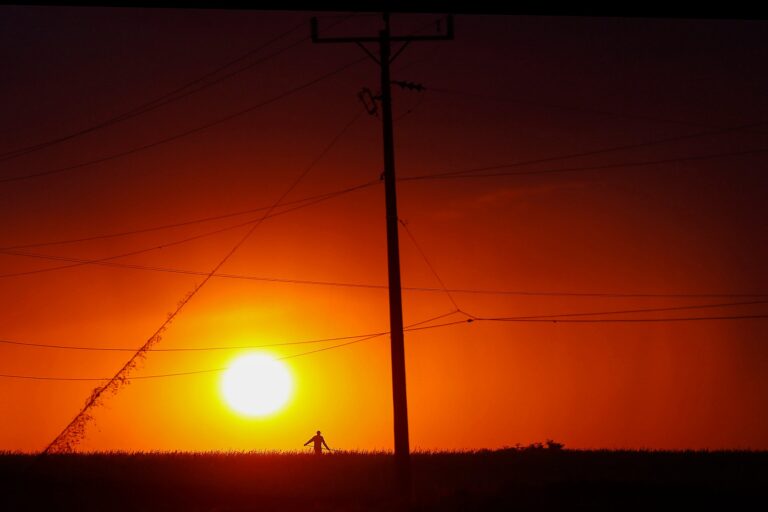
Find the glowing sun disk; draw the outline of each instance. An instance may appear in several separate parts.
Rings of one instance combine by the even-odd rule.
[[[275,412],[284,406],[290,397],[293,387],[292,379],[286,365],[270,356],[263,354],[249,354],[238,358],[231,364],[222,377],[221,386],[222,393],[227,404],[236,411],[246,416],[264,416]]]

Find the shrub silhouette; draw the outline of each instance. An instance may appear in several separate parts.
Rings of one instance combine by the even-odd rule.
[[[555,441],[551,439],[547,439],[545,443],[547,448],[547,449],[554,450],[562,450],[565,444],[556,442]]]

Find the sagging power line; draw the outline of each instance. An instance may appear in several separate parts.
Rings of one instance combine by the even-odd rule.
[[[349,340],[389,334],[389,331],[380,331],[360,334],[334,337],[253,345],[206,347],[157,348],[150,348],[146,352],[177,352],[200,351],[241,350],[324,343],[334,341]],[[135,352],[136,347],[97,347],[62,345],[31,343],[0,339],[0,343],[39,348],[44,348],[89,351],[108,351]],[[421,330],[420,325],[456,314],[456,310],[411,324],[405,328],[406,331]]]
[[[458,96],[475,99],[490,101],[497,103],[511,103],[556,110],[582,112],[596,115],[622,118],[660,123],[702,127],[707,124],[673,119],[668,119],[652,116],[634,114],[623,112],[610,111],[581,106],[558,104],[546,102],[528,98],[513,97],[457,90],[448,88],[435,87],[429,86],[426,90],[436,93],[451,96]]]
[[[408,223],[402,219],[398,219],[400,224],[423,259],[437,280],[447,297],[456,309],[457,312],[462,312],[460,307],[440,276],[437,272],[435,268],[427,257],[426,254],[412,233],[408,226]]]
[[[507,176],[521,176],[547,174],[582,172],[627,167],[637,167],[732,157],[753,155],[767,153],[768,149],[755,149],[751,150],[704,155],[685,156],[681,157],[635,162],[622,162],[609,164],[581,166],[562,168],[475,174],[484,171],[496,170],[524,165],[520,163],[497,164],[492,166],[476,167],[462,170],[442,171],[421,175],[402,177],[397,181],[406,182],[418,180],[480,178]],[[0,247],[0,252],[10,250],[77,243],[138,234],[180,227],[254,213],[268,209],[268,207],[261,207],[251,209],[226,213],[189,220],[136,229],[89,236],[24,244],[17,244]],[[285,206],[303,202],[351,189],[355,190],[374,185],[380,182],[376,181],[363,183],[347,189],[312,196],[297,200],[284,203]]]
[[[267,210],[267,214],[258,218],[175,240],[123,253],[95,259],[70,258],[61,256],[41,255],[25,252],[0,250],[3,254],[61,261],[72,261],[72,264],[11,273],[0,274],[0,278],[11,278],[62,270],[87,265],[100,265],[115,266],[127,268],[137,268],[141,266],[125,264],[115,264],[111,260],[142,254],[148,252],[186,243],[222,233],[261,222],[266,219],[296,211],[365,187],[354,187],[338,192],[324,195],[318,198],[287,209],[272,213],[273,208]],[[207,275],[207,272],[193,272],[192,275]],[[191,273],[180,270],[172,273]]]
[[[557,156],[545,157],[521,161],[467,169],[447,171],[420,176],[415,176],[400,178],[404,180],[429,179],[464,174],[471,174],[485,171],[544,163],[560,160],[598,155],[613,152],[639,148],[709,136],[719,135],[736,131],[742,131],[752,128],[768,125],[767,121],[760,121],[747,124],[712,130],[701,131],[677,136],[658,139],[637,143],[620,145]],[[767,150],[761,148],[757,150],[749,150],[755,152],[762,152]],[[711,156],[698,156],[693,158],[711,158]],[[720,157],[725,155],[716,155]],[[534,173],[538,171],[530,171]]]
[[[476,317],[429,326],[421,327],[406,327],[404,331],[418,331],[477,322],[566,323],[574,324],[579,323],[587,324],[602,323],[646,323],[716,321],[768,319],[768,314],[757,314],[755,315],[740,315],[688,317],[648,318],[581,319],[562,319],[544,318],[538,319],[530,317],[520,318],[490,318]],[[388,332],[381,332],[362,337],[356,337],[351,341],[302,353],[276,358],[278,360],[290,359],[336,349],[385,336]],[[0,374],[0,378],[28,380],[59,381],[101,381],[108,380],[108,378],[77,377],[61,377],[33,375]],[[139,376],[133,376],[129,380],[145,380],[223,372],[228,368],[209,369]],[[448,315],[441,315],[426,321],[428,322]]]
[[[705,316],[699,317],[678,317],[656,318],[624,318],[590,319],[551,318],[517,318],[513,317],[509,318],[477,318],[474,320],[483,321],[506,322],[537,323],[554,323],[552,324],[567,323],[596,324],[619,323],[655,323],[686,322],[709,321],[720,321],[743,320],[768,319],[768,314],[756,314],[752,315]]]
[[[589,316],[601,316],[623,314],[650,313],[699,310],[704,309],[725,308],[768,304],[768,300],[707,304],[695,304],[682,306],[583,312],[574,312],[566,313],[492,317],[486,316],[475,316],[458,309],[434,318],[404,327],[404,331],[420,330],[417,325],[455,314],[461,314],[473,320],[486,321],[518,321],[522,322],[530,320],[545,321],[562,321],[567,318]],[[145,352],[182,352],[238,350],[277,347],[312,344],[369,337],[390,334],[389,330],[371,333],[305,340],[280,342],[254,345],[188,347],[164,348],[150,348]],[[86,351],[107,351],[134,352],[136,347],[102,347],[36,343],[13,340],[0,339],[1,344],[40,348]],[[762,315],[745,315],[743,316],[727,316],[693,317],[700,320],[710,319],[714,320],[727,319],[762,318]],[[669,317],[650,319],[657,322],[668,321],[690,320],[690,318],[682,318]],[[623,321],[648,321],[649,319],[637,318],[639,319],[619,319]],[[598,319],[587,320],[591,322],[614,321],[613,319]]]
[[[502,320],[506,321],[517,320],[559,318],[589,316],[598,316],[624,314],[632,314],[664,312],[731,307],[762,305],[768,304],[768,300],[757,300],[753,301],[747,301],[690,305],[663,307],[614,310],[586,312],[574,312],[540,315],[496,316],[498,317],[474,317],[472,318],[487,320]]]
[[[189,220],[155,226],[82,237],[24,244],[19,244],[0,247],[0,252],[21,249],[51,246],[86,242],[133,235],[187,226],[235,217],[268,210],[269,206],[248,209]],[[281,206],[297,205],[317,200],[323,200],[379,184],[380,180],[372,180],[358,185],[320,194],[309,196],[296,200],[284,202]],[[273,217],[279,215],[288,210],[282,210],[271,215]]]
[[[367,58],[360,58],[337,68],[330,72],[326,73],[277,95],[235,112],[198,126],[155,141],[99,158],[62,167],[15,176],[0,178],[0,183],[6,183],[27,180],[66,172],[113,160],[159,146],[194,134],[221,124],[242,116],[299,92],[340,73],[357,64],[363,62]]]
[[[278,360],[286,360],[337,349],[384,336],[392,333],[388,332],[377,333],[369,335],[343,343],[331,346],[291,355],[275,358]],[[110,380],[110,378],[72,377],[30,376],[6,374],[0,374],[0,378],[9,378],[33,380],[66,381],[101,381]],[[431,322],[454,313],[452,312],[418,322],[407,327],[408,331],[419,331],[464,324],[472,323],[473,319],[468,319],[443,323],[435,325],[416,327],[422,324]],[[210,369],[152,375],[136,376],[131,377],[130,380],[145,380],[172,377],[194,375],[209,373],[218,373],[226,370],[228,368],[216,368]]]
[[[596,298],[611,299],[679,299],[702,298],[751,298],[768,297],[768,293],[663,293],[549,291],[455,288],[412,286],[402,286],[402,291],[436,293],[469,294],[533,297],[560,297],[592,299]],[[165,266],[155,266],[115,262],[111,259],[126,257],[126,254],[114,255],[106,258],[90,259],[30,253],[5,252],[4,254],[77,263],[74,265],[67,265],[11,274],[0,275],[0,277],[14,277],[43,272],[62,270],[85,265],[95,265],[134,270],[198,276],[204,276],[208,272],[197,270],[191,270]],[[225,273],[216,273],[213,277],[217,278],[287,284],[365,289],[388,290],[388,285],[368,283],[282,278],[275,277]],[[141,249],[130,254],[137,254],[153,250],[157,247]],[[209,236],[209,232],[196,237]],[[278,214],[271,214],[272,218]],[[183,239],[180,243],[189,240]]]
[[[522,165],[517,163],[499,164],[492,166],[475,168],[462,171],[454,171],[434,173],[401,178],[404,181],[431,179],[464,179],[469,178],[473,179],[506,176],[520,176],[578,172],[648,166],[725,158],[763,154],[768,153],[768,149],[764,148],[705,155],[688,156],[653,160],[634,162],[626,162],[598,165],[591,165],[550,169],[530,170],[486,173],[478,174],[483,171],[497,170]]]
[[[120,114],[104,120],[98,123],[71,133],[17,149],[0,153],[0,162],[12,159],[45,149],[52,146],[114,125],[135,117],[152,111],[183,98],[211,87],[278,56],[311,39],[306,36],[255,61],[246,64],[224,74],[220,75],[225,70],[246,60],[279,41],[305,27],[305,23],[301,22],[290,29],[281,33],[255,48],[193,79],[170,91]],[[345,15],[328,27],[334,27],[358,15],[355,14]]]

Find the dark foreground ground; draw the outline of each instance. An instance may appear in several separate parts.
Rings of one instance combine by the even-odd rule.
[[[393,456],[384,454],[340,453],[317,458],[306,454],[103,454],[50,456],[43,458],[11,454],[0,455],[0,511],[48,510],[109,511],[388,511],[398,509],[394,497]],[[632,452],[549,450],[502,450],[471,453],[419,453],[412,456],[414,491],[410,510],[423,511],[634,510],[717,508],[724,510],[761,510],[768,495],[768,452]]]

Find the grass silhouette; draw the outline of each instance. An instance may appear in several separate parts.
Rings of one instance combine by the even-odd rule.
[[[104,452],[39,456],[12,452],[0,453],[0,510],[252,511],[259,510],[302,511],[395,511],[394,455],[384,452],[337,452],[319,457],[307,452],[257,452]],[[415,452],[412,457],[414,489],[412,511],[507,510],[646,510],[670,506],[687,509],[694,507],[746,508],[750,500],[759,500],[768,486],[768,453],[744,451],[592,451],[522,447],[464,452]]]

